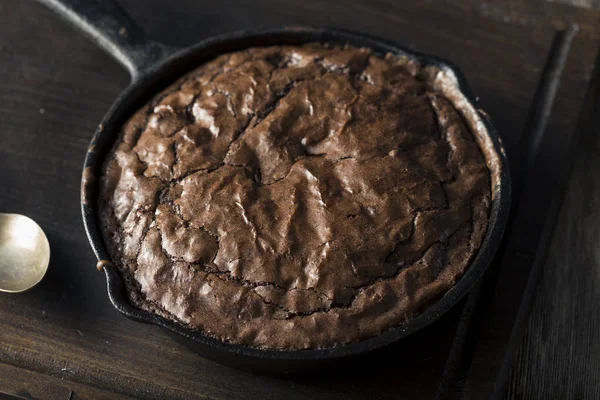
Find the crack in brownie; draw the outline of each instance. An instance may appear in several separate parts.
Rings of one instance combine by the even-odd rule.
[[[406,57],[377,55],[368,49],[311,44],[299,47],[287,46],[256,48],[221,56],[187,74],[144,106],[123,126],[116,144],[102,168],[99,217],[108,251],[124,277],[132,304],[224,341],[256,347],[278,349],[325,348],[371,338],[414,317],[446,293],[465,272],[479,248],[486,231],[492,191],[485,151],[474,136],[466,117],[433,83],[438,70]]]

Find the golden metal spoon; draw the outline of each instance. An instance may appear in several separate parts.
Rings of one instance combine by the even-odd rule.
[[[30,218],[17,214],[8,214],[0,213],[0,292],[17,293],[30,289],[41,281],[47,270],[50,257],[50,247],[46,236],[40,226]]]

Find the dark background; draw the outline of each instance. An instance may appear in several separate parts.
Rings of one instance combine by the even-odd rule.
[[[84,37],[33,0],[0,0],[0,211],[27,214],[40,223],[49,238],[52,254],[48,275],[38,287],[23,295],[0,294],[0,391],[35,398],[202,398],[371,399],[390,398],[413,399],[452,398],[481,399],[490,395],[503,364],[510,367],[509,398],[600,398],[600,347],[598,340],[600,293],[598,209],[600,161],[595,127],[597,90],[593,78],[599,40],[599,12],[539,1],[412,1],[270,0],[205,2],[188,0],[123,0],[119,2],[150,35],[168,43],[185,46],[208,36],[239,29],[290,24],[324,25],[361,31],[396,41],[402,45],[448,58],[462,68],[480,101],[478,105],[489,113],[505,142],[515,180],[521,179],[522,144],[532,132],[530,121],[542,80],[561,33],[577,27],[575,38],[566,45],[567,52],[551,112],[544,117],[546,135],[529,184],[516,206],[506,251],[498,256],[499,279],[487,285],[475,324],[467,325],[470,335],[460,335],[464,302],[434,325],[348,371],[326,371],[311,377],[279,378],[255,375],[221,366],[189,352],[158,328],[134,323],[118,315],[107,300],[103,275],[95,270],[95,260],[84,233],[79,212],[79,185],[84,154],[98,122],[128,81],[127,72]],[[544,262],[532,313],[524,322],[515,361],[505,364],[513,325],[529,273],[536,257]],[[538,237],[546,231],[550,238],[548,255],[538,250]],[[466,337],[467,346],[457,346],[456,337]],[[554,221],[551,204],[558,204]]]

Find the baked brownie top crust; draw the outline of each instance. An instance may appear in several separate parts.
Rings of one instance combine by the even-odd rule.
[[[473,122],[435,83],[440,71],[406,57],[377,55],[368,49],[311,44],[299,47],[283,46],[256,48],[220,56],[189,73],[155,97],[123,126],[119,138],[103,167],[100,182],[100,218],[107,249],[125,279],[132,304],[224,341],[256,347],[283,349],[325,348],[373,337],[412,318],[445,294],[465,272],[480,246],[486,231],[492,191],[485,145],[473,135]]]

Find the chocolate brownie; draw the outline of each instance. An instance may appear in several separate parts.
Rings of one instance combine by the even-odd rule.
[[[302,46],[280,46],[250,49],[220,56],[188,73],[145,105],[125,124],[102,169],[99,200],[103,234],[110,255],[124,277],[133,304],[222,341],[261,348],[288,349],[326,348],[371,338],[414,317],[444,295],[465,272],[480,247],[488,225],[492,188],[500,166],[484,128],[446,73],[403,56],[380,56],[365,48],[313,44]]]

